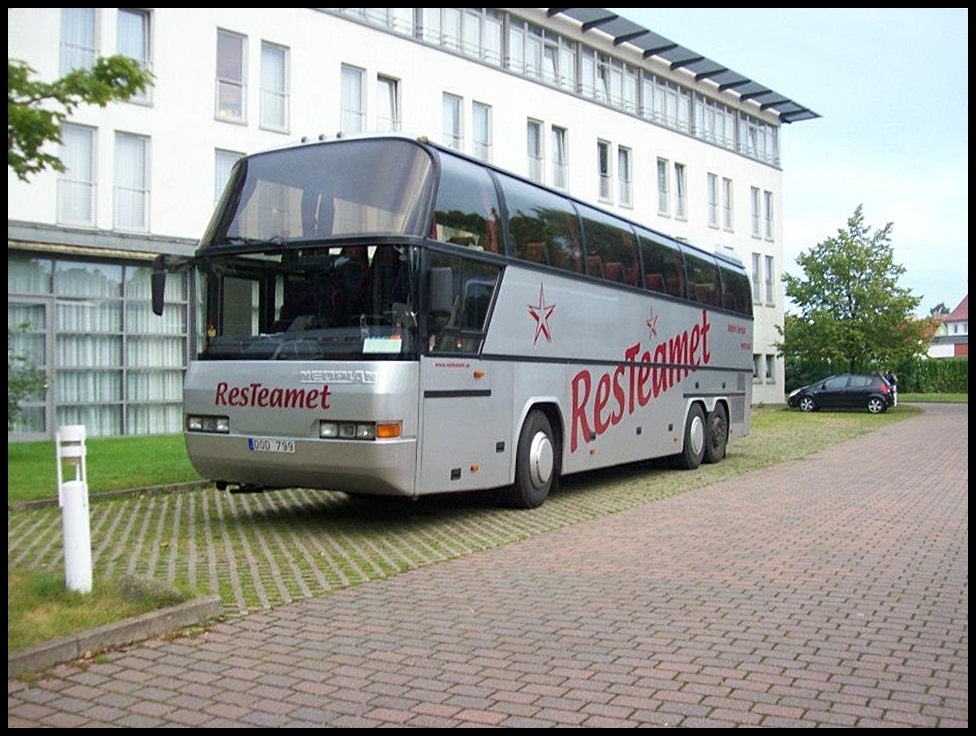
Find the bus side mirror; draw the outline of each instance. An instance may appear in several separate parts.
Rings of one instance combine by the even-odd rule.
[[[151,289],[152,311],[158,316],[163,315],[167,263],[164,256],[160,255],[155,258],[153,264],[153,270],[151,276]]]
[[[433,267],[429,273],[429,311],[432,316],[447,320],[452,311],[454,303],[453,272],[450,267]]]
[[[165,271],[160,271],[154,270],[151,277],[152,309],[157,316],[163,315],[166,276]]]
[[[194,259],[185,257],[162,254],[155,257],[153,262],[151,278],[151,300],[153,313],[161,317],[164,309],[166,274],[170,271],[175,272],[188,270],[192,265]]]

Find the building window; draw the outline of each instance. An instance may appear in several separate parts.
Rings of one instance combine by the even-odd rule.
[[[770,384],[775,383],[775,356],[771,354],[765,355],[765,381]]]
[[[761,254],[753,252],[751,257],[752,273],[751,271],[752,291],[752,296],[753,302],[757,304],[761,302]]]
[[[658,215],[670,216],[670,190],[669,163],[666,159],[658,158],[657,163],[658,206]]]
[[[413,8],[367,8],[363,9],[353,8],[345,8],[345,12],[358,15],[355,11],[365,11],[365,19],[374,24],[384,26],[398,33],[405,35],[413,35],[414,25]]]
[[[752,237],[757,238],[761,237],[761,214],[760,191],[757,187],[751,187],[750,194],[750,205],[751,233]]]
[[[753,354],[753,378],[754,382],[761,383],[761,378],[764,370],[762,356],[761,354]]]
[[[129,9],[119,9],[118,15],[117,44],[119,53],[137,61],[143,70],[151,71],[150,21],[151,17],[148,11]],[[151,86],[147,86],[145,90],[135,95],[129,100],[146,103],[150,101]]]
[[[674,190],[675,218],[681,220],[687,220],[687,195],[686,166],[681,163],[674,163],[674,180],[675,186]]]
[[[443,139],[444,145],[457,150],[463,150],[462,98],[446,93],[443,96]]]
[[[707,214],[709,227],[717,228],[719,224],[718,219],[718,209],[719,205],[718,198],[718,178],[716,174],[708,173],[707,180],[708,213]]]
[[[148,171],[149,141],[146,137],[123,133],[116,133],[115,153],[114,227],[121,230],[144,231],[149,230],[149,180]]]
[[[289,100],[287,80],[288,76],[288,53],[285,47],[262,41],[261,60],[261,127],[287,132],[289,125]]]
[[[774,261],[773,256],[765,256],[765,296],[767,305],[774,305]]]
[[[723,178],[722,183],[722,193],[723,229],[729,232],[734,231],[734,193],[732,180],[728,178]]]
[[[542,183],[543,179],[543,145],[542,141],[543,133],[543,126],[541,122],[529,119],[527,123],[527,160],[528,178],[536,182]]]
[[[95,225],[95,211],[96,173],[94,162],[95,146],[94,137],[96,132],[91,128],[66,123],[62,125],[59,157],[66,170],[58,175],[57,193],[58,222],[62,224],[90,226]]]
[[[377,76],[377,129],[383,131],[399,131],[401,127],[399,95],[399,82],[395,79],[383,76]]]
[[[93,66],[97,53],[96,30],[96,8],[61,8],[60,70],[62,77],[76,69],[87,69]]]
[[[215,180],[214,198],[215,204],[219,200],[230,177],[234,165],[244,154],[236,152],[221,150],[217,149],[215,153]]]
[[[47,432],[46,412],[50,412],[53,427],[84,424],[89,437],[179,432],[182,424],[182,380],[188,357],[188,274],[172,273],[166,280],[164,317],[152,314],[150,292],[152,269],[148,264],[137,266],[12,254],[8,259],[8,295],[8,312],[34,324],[25,337],[31,358],[37,365],[58,378],[49,391],[27,404],[26,422],[14,431]],[[48,321],[41,298],[51,304]],[[52,350],[44,350],[45,341],[51,340]]]
[[[598,141],[598,163],[599,185],[599,199],[603,201],[612,201],[612,175],[610,159],[610,143],[603,141]]]
[[[489,105],[474,101],[472,108],[472,117],[474,156],[489,163],[492,159],[492,109]]]
[[[764,237],[768,240],[774,240],[773,228],[774,224],[773,201],[773,193],[765,190],[763,194],[764,210]]]
[[[456,51],[461,51],[461,18],[460,9],[454,8],[424,8],[424,37],[435,43]]]
[[[245,122],[246,82],[244,70],[245,36],[218,29],[217,46],[216,115],[220,119],[239,122]]]
[[[341,71],[340,131],[345,134],[355,134],[365,131],[364,88],[364,71],[358,68],[342,64]]]
[[[618,181],[618,193],[620,205],[630,207],[633,205],[633,187],[631,166],[632,156],[630,148],[618,147],[618,161],[617,173]]]
[[[568,161],[567,138],[568,134],[566,129],[554,126],[553,125],[551,133],[552,146],[553,186],[558,189],[566,190],[568,185]]]

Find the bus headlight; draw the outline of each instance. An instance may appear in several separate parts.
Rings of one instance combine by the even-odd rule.
[[[339,421],[320,421],[319,428],[319,437],[323,439],[361,440],[371,441],[378,439],[390,439],[399,437],[401,433],[401,422],[393,422],[376,423],[368,422]]]
[[[225,416],[193,415],[187,415],[186,420],[186,430],[192,432],[218,433],[229,434],[229,418]]]

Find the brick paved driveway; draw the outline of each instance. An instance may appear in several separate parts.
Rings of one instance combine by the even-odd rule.
[[[507,546],[228,621],[201,637],[149,642],[107,655],[89,666],[63,665],[30,686],[8,678],[8,727],[500,726],[504,727],[605,726],[817,726],[968,727],[968,405],[928,406],[923,414],[796,461]]]

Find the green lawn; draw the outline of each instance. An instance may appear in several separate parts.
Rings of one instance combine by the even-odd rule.
[[[182,435],[154,435],[150,436],[111,438],[90,438],[86,440],[86,476],[90,493],[179,484],[203,480],[190,465]],[[20,443],[8,443],[8,503],[57,498],[57,467],[55,443],[51,441]],[[62,470],[64,481],[75,480],[75,469],[65,463]]]

